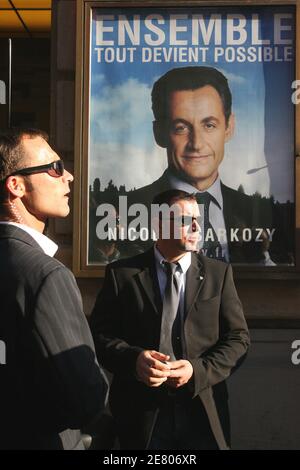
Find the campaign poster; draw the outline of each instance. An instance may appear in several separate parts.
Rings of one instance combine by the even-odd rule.
[[[239,265],[256,266],[270,270],[295,265],[294,227],[294,167],[295,115],[292,84],[295,79],[295,6],[270,6],[195,7],[165,8],[161,7],[135,8],[106,8],[96,7],[91,10],[88,153],[88,244],[87,265],[103,265],[120,258],[140,253],[153,243],[152,230],[145,231],[134,209],[136,203],[143,203],[143,196],[148,209],[151,198],[158,189],[182,189],[197,193],[201,184],[201,177],[192,179],[180,161],[187,160],[196,168],[207,158],[218,172],[213,189],[209,185],[205,190],[214,194],[209,210],[210,218],[217,212],[217,217],[209,222],[216,240],[219,259]],[[196,66],[202,74],[205,68],[215,69],[226,78],[232,98],[230,116],[232,127],[230,134],[218,141],[204,137],[199,146],[204,150],[183,150],[181,155],[169,146],[172,121],[163,125],[165,146],[158,143],[153,131],[152,91],[155,83],[170,71],[184,67],[188,76]],[[193,118],[185,118],[184,125],[192,136],[205,123],[205,131],[214,132],[214,112],[209,110],[204,118],[201,103],[197,109],[196,100],[192,105]],[[168,122],[171,113],[167,95],[162,113]],[[199,248],[205,254],[205,234],[203,230]],[[215,87],[209,83],[199,88],[204,91]],[[218,97],[225,115],[224,100],[217,91]],[[181,104],[190,91],[184,89]],[[208,122],[211,114],[213,123]],[[105,219],[110,210],[110,218]]]

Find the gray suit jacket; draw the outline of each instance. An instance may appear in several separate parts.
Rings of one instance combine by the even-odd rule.
[[[136,360],[142,350],[159,348],[160,331],[162,304],[155,267],[153,249],[132,258],[120,260],[108,266],[103,288],[99,295],[92,314],[91,323],[97,354],[105,367],[114,374],[110,397],[111,410],[116,420],[122,448],[145,448],[150,439],[158,409],[167,392],[166,387],[151,388],[138,381],[136,375]],[[225,380],[240,363],[247,351],[249,344],[249,335],[241,304],[234,285],[231,266],[224,263],[200,255],[192,254],[192,263],[187,273],[185,300],[185,321],[184,330],[187,353],[186,358],[192,363],[194,371],[193,380],[188,383],[190,398],[194,397],[199,402],[199,420],[204,409],[219,448],[224,449],[229,445],[229,420]]]
[[[94,346],[87,322],[83,313],[81,297],[72,273],[58,261],[46,255],[33,238],[24,231],[14,226],[0,224],[0,339],[6,343],[6,365],[0,365],[1,390],[0,449],[65,449],[82,448],[79,429],[95,417],[104,407],[108,387],[106,379],[95,358]]]

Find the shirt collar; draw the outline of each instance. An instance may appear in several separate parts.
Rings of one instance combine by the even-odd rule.
[[[191,252],[188,252],[184,254],[184,256],[179,259],[177,263],[180,265],[181,270],[183,274],[185,274],[189,268],[191,264]],[[163,267],[164,262],[166,262],[165,258],[163,256],[160,252],[155,243],[154,248],[154,252],[156,263],[161,267]]]
[[[170,171],[167,171],[167,177],[169,181],[171,187],[174,188],[185,191],[189,193],[200,193],[205,191],[199,191],[193,186],[190,183],[186,182],[179,178]],[[219,174],[215,182],[204,192],[208,192],[216,200],[219,205],[220,209],[223,210],[223,200],[221,188],[221,182]]]
[[[13,225],[25,231],[26,232],[37,242],[44,252],[46,254],[49,256],[53,257],[58,249],[58,246],[51,240],[46,236],[34,229],[26,225],[13,222],[3,222],[5,221],[1,222],[0,223],[3,224]]]

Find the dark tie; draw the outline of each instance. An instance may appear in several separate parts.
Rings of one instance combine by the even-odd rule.
[[[209,217],[209,208],[211,201],[214,201],[219,208],[219,205],[215,199],[211,194],[207,192],[197,193],[196,195],[197,203],[201,205],[204,209],[204,213],[200,215],[204,218],[204,234],[201,235],[204,240],[202,250],[203,250],[203,254],[211,258],[218,259],[222,261],[226,261],[222,253],[222,248],[215,231],[210,222]]]
[[[174,360],[176,359],[173,347],[172,340],[172,336],[173,326],[178,312],[180,296],[178,283],[176,277],[175,273],[179,266],[173,263],[164,262],[164,266],[166,271],[167,281],[163,301],[163,308],[161,324],[160,340],[159,351],[165,354],[170,356],[170,360]]]

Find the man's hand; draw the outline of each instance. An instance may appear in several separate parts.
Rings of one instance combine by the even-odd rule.
[[[138,379],[150,387],[158,387],[167,380],[170,375],[170,365],[161,361],[168,361],[169,356],[161,353],[154,350],[145,350],[140,353],[137,359],[136,366],[136,371]]]
[[[170,368],[171,366],[171,371],[170,375],[167,380],[167,385],[173,388],[178,388],[184,385],[189,381],[193,374],[193,368],[191,363],[187,360],[179,360],[177,361],[169,362]]]

